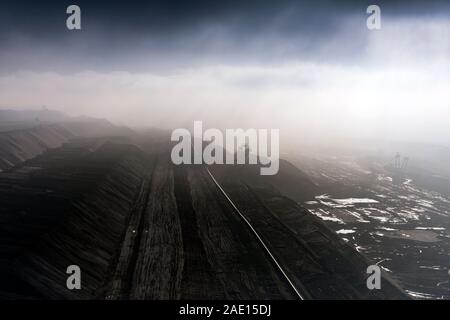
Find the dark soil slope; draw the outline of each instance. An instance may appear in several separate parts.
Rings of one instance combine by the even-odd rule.
[[[104,295],[104,286],[109,280],[111,270],[115,265],[115,261],[129,217],[146,177],[148,163],[144,154],[135,147],[108,143],[99,145],[91,141],[78,141],[50,151],[7,172],[0,174],[0,293],[3,297],[39,298],[93,298]],[[66,270],[69,265],[78,265],[82,271],[82,290],[68,290],[66,286],[67,275]]]
[[[287,273],[301,290],[307,298],[320,299],[408,299],[407,295],[387,274],[383,275],[381,290],[369,290],[366,285],[367,267],[373,263],[339,238],[335,232],[330,229],[322,222],[294,201],[275,188],[276,184],[266,185],[258,184],[246,177],[255,175],[254,171],[246,172],[248,167],[243,166],[239,170],[232,166],[214,167],[210,169],[235,204],[245,217],[250,221],[272,252],[284,267]],[[275,181],[292,181],[294,177],[289,178],[281,177]]]
[[[59,146],[73,136],[72,133],[61,125],[53,124],[55,125],[47,125],[37,126],[29,128],[12,130],[8,131],[0,132],[0,171],[10,168],[17,164],[34,157],[44,152],[45,150]]]

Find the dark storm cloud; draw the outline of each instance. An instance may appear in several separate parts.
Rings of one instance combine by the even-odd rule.
[[[448,9],[448,1],[392,0],[388,1],[344,0],[337,1],[321,0],[310,1],[282,0],[223,0],[219,1],[203,0],[172,0],[134,1],[116,0],[112,1],[72,0],[42,0],[38,1],[10,0],[4,0],[0,3],[2,32],[9,29],[19,29],[38,34],[49,31],[56,32],[61,21],[65,20],[61,15],[70,4],[77,4],[84,10],[87,27],[91,23],[96,23],[108,27],[119,27],[123,29],[145,32],[166,32],[204,23],[227,22],[235,18],[241,19],[243,23],[252,28],[257,28],[262,26],[279,13],[287,9],[295,9],[296,16],[286,22],[291,26],[318,25],[317,17],[339,15],[343,13],[359,12],[370,4],[378,4],[390,14],[424,14]]]
[[[320,55],[317,50],[333,38],[336,32],[351,19],[358,26],[364,29],[366,16],[365,9],[374,1],[295,1],[291,0],[211,1],[202,0],[182,1],[67,1],[8,1],[0,3],[0,71],[11,71],[19,69],[60,71],[85,69],[109,71],[114,70],[126,70],[137,71],[147,68],[162,68],[182,66],[199,63],[237,61],[244,63],[253,62],[269,62],[297,58],[306,59]],[[448,5],[443,1],[378,1],[385,15],[420,15],[448,13]],[[352,59],[359,54],[357,48],[363,46],[365,40],[356,29],[351,42],[318,58]],[[69,4],[78,4],[82,10],[82,31],[68,31],[65,27],[66,9]]]
[[[421,140],[447,144],[450,92],[450,34],[449,5],[442,1],[330,1],[320,0],[311,2],[282,0],[264,1],[166,1],[144,2],[116,1],[0,1],[0,108],[39,108],[43,105],[71,114],[104,117],[120,124],[171,127],[182,127],[196,119],[202,119],[213,127],[282,128],[285,137],[314,136],[319,140],[338,137],[386,137],[404,140]],[[82,8],[82,31],[66,30],[66,7],[74,2]],[[382,11],[382,30],[371,31],[366,28],[366,7],[373,3],[379,4]]]

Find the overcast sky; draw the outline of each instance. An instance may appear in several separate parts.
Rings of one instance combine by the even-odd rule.
[[[0,107],[22,109],[46,107],[78,115],[82,114],[107,118],[119,124],[174,127],[187,126],[194,120],[204,120],[208,126],[235,128],[239,127],[280,128],[283,134],[298,140],[359,137],[431,142],[450,146],[450,6],[444,1],[302,1],[193,1],[3,1],[0,6]],[[82,31],[66,30],[66,9],[69,4],[78,4],[82,11]],[[381,7],[382,30],[368,30],[366,26],[366,7],[374,2]]]

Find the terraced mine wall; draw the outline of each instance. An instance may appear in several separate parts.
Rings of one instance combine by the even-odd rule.
[[[255,228],[295,285],[305,298],[326,299],[401,299],[407,296],[389,277],[383,276],[383,290],[369,291],[365,284],[366,268],[371,262],[347,245],[320,221],[286,196],[284,187],[299,185],[306,190],[315,186],[292,166],[280,166],[280,176],[274,181],[259,178],[259,170],[245,166],[231,166],[208,167],[201,165],[172,165],[169,153],[154,154],[151,147],[145,153],[133,145],[108,142],[108,139],[74,139],[58,148],[53,148],[0,173],[0,298],[101,299],[299,299],[291,285],[270,256],[212,179],[207,170],[211,171],[240,210]],[[82,290],[69,290],[66,286],[68,265],[77,265],[81,268]],[[303,199],[302,190],[289,195]]]
[[[18,129],[0,132],[0,171],[6,170],[24,161],[32,158],[42,153],[47,149],[61,146],[65,142],[73,136],[73,133],[62,126],[57,124],[41,125],[22,129]]]
[[[288,275],[307,298],[318,299],[409,299],[401,287],[385,273],[382,276],[382,288],[378,290],[369,290],[366,285],[366,280],[368,276],[366,272],[368,265],[375,264],[339,238],[337,234],[316,217],[309,213],[296,202],[285,196],[270,183],[265,186],[252,184],[253,179],[249,178],[248,166],[214,166],[211,170],[226,192],[245,217],[251,221],[253,226],[265,241],[270,249],[284,267]]]
[[[106,293],[130,217],[145,181],[147,181],[150,163],[145,155],[134,146],[108,143],[98,144],[93,141],[78,141],[47,152],[11,170],[0,173],[0,296],[6,298],[29,298],[82,299],[103,298]],[[67,277],[66,270],[69,265],[78,265],[82,271],[82,290],[68,290],[66,283]]]
[[[160,156],[157,160],[150,183],[148,202],[140,217],[132,218],[128,227],[127,235],[122,247],[119,260],[107,295],[107,299],[290,299],[295,298],[288,286],[280,277],[253,237],[233,212],[232,208],[221,196],[220,192],[205,173],[205,166],[173,166],[169,157]],[[136,255],[136,259],[131,258]]]

